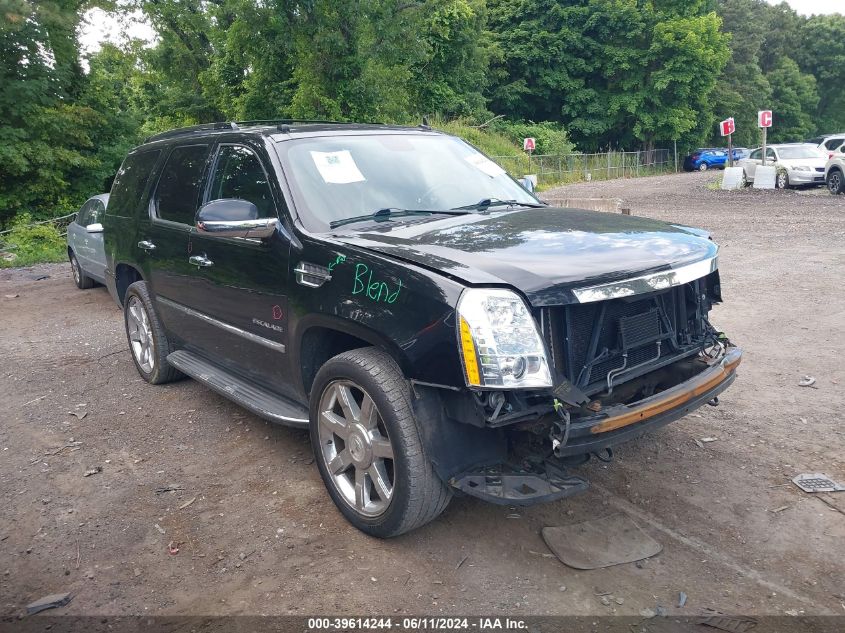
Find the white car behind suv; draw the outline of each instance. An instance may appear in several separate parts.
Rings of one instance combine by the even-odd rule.
[[[776,186],[781,189],[795,186],[822,185],[825,181],[824,177],[826,158],[814,145],[799,143],[793,144],[778,144],[768,146],[766,152],[766,164],[777,168]],[[745,178],[748,183],[753,183],[757,167],[762,164],[762,148],[757,148],[750,153],[748,157],[738,161],[737,165],[743,168]]]
[[[829,192],[835,195],[845,193],[845,145],[842,145],[827,162],[825,170],[825,179]]]
[[[845,143],[845,133],[841,133],[835,134],[826,135],[809,140],[807,143],[817,145],[817,147],[829,160]]]

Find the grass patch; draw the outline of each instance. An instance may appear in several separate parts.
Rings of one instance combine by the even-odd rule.
[[[0,268],[22,267],[40,263],[59,262],[67,260],[67,250],[66,241],[57,228],[49,224],[31,225],[31,216],[27,214],[21,214],[15,218],[12,223],[11,232],[0,235]]]

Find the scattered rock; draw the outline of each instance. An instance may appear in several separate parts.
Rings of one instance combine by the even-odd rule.
[[[611,602],[609,597],[607,596],[602,596],[600,599],[601,603],[606,606],[610,606]]]
[[[155,523],[154,526],[157,531],[161,534],[163,535],[167,533],[166,532],[165,529],[161,527],[158,523]]]
[[[624,603],[624,598],[620,597],[616,597],[615,600],[614,600],[617,605],[623,605]]]
[[[645,609],[640,610],[639,615],[643,617],[644,618],[650,619],[656,617],[657,613],[652,609],[648,608],[643,608]]]
[[[27,614],[31,615],[49,609],[61,607],[66,605],[71,601],[72,597],[70,593],[57,593],[55,594],[47,595],[29,604],[26,608]]]
[[[815,385],[816,381],[815,377],[808,375],[804,375],[802,379],[798,383],[798,387],[812,387]]]
[[[679,592],[679,594],[678,605],[677,603],[678,608],[683,608],[685,605],[687,601],[687,594],[684,592]]]
[[[102,472],[102,467],[98,465],[84,472],[83,477],[88,477]]]
[[[16,293],[14,294],[9,294],[3,295],[6,297],[4,298],[11,299],[18,298],[19,296],[20,295]]]

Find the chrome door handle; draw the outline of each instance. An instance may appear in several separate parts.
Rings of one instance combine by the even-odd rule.
[[[213,265],[213,262],[204,255],[195,255],[190,257],[189,258],[189,262],[194,265],[198,267],[208,267]]]
[[[147,240],[143,240],[138,242],[137,247],[148,252],[155,250],[156,248],[155,244]]]

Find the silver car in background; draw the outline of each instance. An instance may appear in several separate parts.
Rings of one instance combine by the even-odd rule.
[[[106,263],[104,250],[102,221],[110,194],[99,194],[87,200],[77,213],[76,218],[68,226],[67,238],[69,258],[75,283],[81,289],[91,288],[96,283],[105,284],[104,272]]]
[[[784,189],[795,186],[819,186],[825,183],[824,177],[826,158],[814,145],[802,143],[768,145],[766,152],[766,165],[777,167],[776,188]],[[758,148],[736,163],[742,168],[746,182],[753,183],[756,172],[756,168],[762,164],[762,149]]]

